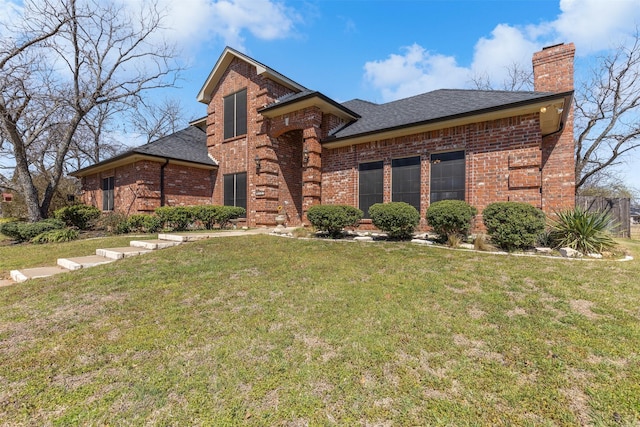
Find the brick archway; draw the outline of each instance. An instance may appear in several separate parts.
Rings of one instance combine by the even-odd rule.
[[[288,225],[301,225],[303,218],[303,169],[304,165],[303,152],[303,130],[299,129],[296,129],[285,132],[276,138],[272,138],[273,151],[275,155],[280,171],[278,179],[278,213],[286,215]]]
[[[308,224],[306,213],[309,207],[321,203],[321,160],[322,148],[320,142],[320,135],[323,113],[316,107],[310,107],[284,115],[269,119],[269,135],[273,144],[277,140],[278,148],[282,155],[277,157],[275,147],[272,148],[288,191],[282,191],[279,187],[278,192],[286,195],[291,194],[290,203],[293,207],[281,206],[287,210],[289,224],[296,225]],[[288,155],[292,158],[291,163],[287,162]],[[292,222],[294,218],[296,222]]]

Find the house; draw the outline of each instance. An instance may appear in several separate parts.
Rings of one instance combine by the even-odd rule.
[[[442,199],[462,199],[481,210],[493,201],[527,201],[547,213],[575,206],[573,119],[572,108],[574,44],[559,44],[533,54],[534,92],[521,92],[443,89],[383,104],[378,104],[357,99],[342,103],[307,88],[250,57],[231,48],[225,48],[196,98],[207,106],[206,116],[182,131],[74,173],[82,182],[84,201],[104,209],[128,213],[147,212],[164,205],[222,204],[246,207],[247,226],[272,226],[278,213],[286,214],[288,226],[304,225],[306,211],[314,204],[346,204],[358,207],[366,214],[369,206],[376,202],[404,201],[418,208],[423,222],[429,204]]]

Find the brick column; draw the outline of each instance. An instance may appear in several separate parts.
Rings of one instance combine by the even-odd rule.
[[[542,184],[541,204],[544,212],[549,215],[558,210],[572,209],[575,205],[575,159],[574,155],[575,147],[573,131],[573,103],[571,103],[566,119],[563,124],[563,129],[558,133],[543,137],[541,146],[542,156],[542,172],[541,176]],[[569,43],[549,47],[533,54],[534,90],[542,92],[565,92],[574,90],[574,63],[575,47],[573,43]]]
[[[274,218],[278,211],[278,193],[279,185],[278,181],[279,169],[278,160],[274,150],[273,141],[265,135],[258,142],[254,150],[255,154],[249,161],[250,167],[254,176],[254,180],[255,186],[253,192],[255,199],[255,213],[254,217],[256,226],[271,226],[276,224]],[[260,160],[260,170],[256,170],[255,159],[256,154]]]
[[[311,206],[321,203],[321,185],[322,177],[321,173],[322,163],[322,147],[320,143],[319,132],[319,127],[315,125],[304,129],[303,134],[303,150],[306,149],[308,153],[308,161],[303,166],[302,178],[303,182],[302,193],[302,197],[303,223],[308,224],[306,213]]]

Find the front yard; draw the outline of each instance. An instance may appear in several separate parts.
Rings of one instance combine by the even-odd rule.
[[[637,425],[640,421],[640,262],[640,241],[625,242],[636,261],[574,261],[465,252],[400,243],[368,243],[286,239],[269,236],[245,236],[192,243],[103,266],[0,289],[0,424],[115,425],[590,425]],[[0,246],[0,270],[7,269],[5,257],[17,247]],[[57,252],[67,251],[72,243],[55,246]]]

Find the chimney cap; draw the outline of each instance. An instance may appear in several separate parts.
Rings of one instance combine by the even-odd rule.
[[[542,48],[542,50],[545,50],[560,46],[564,45],[564,43],[558,43],[558,44],[547,46]]]

